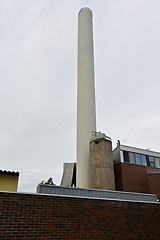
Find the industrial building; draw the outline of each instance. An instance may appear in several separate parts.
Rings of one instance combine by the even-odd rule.
[[[114,167],[116,187],[116,190],[121,191],[131,192],[152,193],[156,194],[158,199],[160,198],[160,153],[158,152],[151,151],[148,149],[144,150],[144,149],[137,148],[123,145],[118,145],[116,149],[113,151]]]
[[[96,118],[95,99],[93,44],[92,11],[87,8],[82,8],[78,15],[78,78],[77,101],[77,159],[76,163],[64,163],[63,175],[60,186],[42,183],[38,185],[36,194],[6,192],[0,192],[0,208],[2,217],[0,218],[1,232],[1,239],[98,239],[139,239],[143,240],[150,239],[159,239],[160,235],[160,205],[156,198],[160,198],[160,173],[159,169],[160,165],[160,153],[121,145],[119,141],[116,149],[112,152],[112,142],[111,138],[103,133],[96,131]]]
[[[93,34],[92,11],[88,8],[85,7],[80,10],[78,14],[78,53],[77,86],[77,156],[76,167],[74,163],[69,165],[65,164],[64,172],[62,177],[61,186],[75,186],[79,188],[86,188],[119,191],[145,193],[152,193],[156,194],[158,199],[160,198],[160,187],[158,183],[160,179],[159,169],[160,165],[160,153],[125,146],[120,144],[120,141],[117,142],[117,147],[112,153],[112,141],[110,137],[96,130],[95,86],[94,71],[94,53]]]
[[[113,151],[114,174],[115,184],[115,191],[132,192],[138,193],[155,194],[158,200],[160,199],[160,153],[156,152],[146,149],[146,150],[129,146],[119,144]],[[76,187],[76,163],[65,163],[64,165],[63,174],[61,182],[61,186],[66,187]],[[110,190],[112,189],[102,186],[108,177],[107,172],[104,174],[100,174],[104,181],[100,187],[94,187],[97,189],[103,189]]]
[[[152,151],[121,145],[119,139],[117,142],[117,147],[112,152],[112,141],[110,137],[96,130],[95,86],[94,71],[94,54],[93,33],[92,12],[89,8],[85,7],[78,12],[78,34],[77,83],[77,158],[76,163],[64,163],[64,169],[60,187],[70,188],[74,187],[78,188],[80,192],[85,192],[85,189],[94,189],[112,191],[130,192],[150,194],[155,194],[159,200],[160,196],[160,169],[160,154]],[[48,186],[43,186],[41,183],[37,188],[37,193],[58,193],[55,191],[60,191],[62,195],[66,192],[74,192],[63,188],[58,190],[54,187],[48,189]],[[114,197],[118,197],[118,193],[115,193]],[[78,191],[74,190],[76,195]],[[101,196],[96,192],[97,196]],[[91,192],[87,193],[92,195]]]

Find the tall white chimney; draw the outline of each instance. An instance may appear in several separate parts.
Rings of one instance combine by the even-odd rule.
[[[95,94],[94,71],[94,65],[93,42],[93,36],[92,15],[92,11],[88,8],[85,7],[80,10],[78,14],[78,80],[77,103],[77,158],[76,187],[86,188],[90,188],[90,179],[89,172],[90,174],[89,161],[89,143],[92,136],[92,131],[96,131],[96,121],[95,98]]]

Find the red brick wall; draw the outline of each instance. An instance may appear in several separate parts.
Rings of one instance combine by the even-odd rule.
[[[160,174],[160,169],[153,167],[151,167],[147,166],[146,169],[147,173],[155,172],[159,172]]]
[[[115,166],[115,169],[117,169],[115,173],[117,179],[120,178],[120,182],[122,182],[123,188],[124,189],[120,189],[119,187],[119,183],[118,182],[117,189],[118,190],[122,190],[128,192],[148,193],[149,193],[148,179],[147,176],[147,169],[145,166],[141,166],[127,163],[120,163]],[[117,170],[121,168],[121,172]],[[118,166],[119,165],[121,166]]]
[[[130,240],[135,239],[159,239],[160,235],[160,229],[159,225],[160,221],[160,204],[156,203],[141,203],[121,201],[91,199],[68,197],[38,195],[11,193],[0,192],[0,239],[34,239],[36,240],[41,239],[45,240],[50,239],[94,239],[126,239]]]
[[[114,166],[115,181],[115,186],[117,191],[123,191],[123,185],[122,170],[122,164],[120,163]]]
[[[145,193],[149,193],[156,194],[159,199],[160,197],[160,170],[154,167],[148,167],[142,166],[126,163],[120,163],[114,166],[115,170],[115,176],[116,190],[121,191],[132,192]],[[152,172],[159,172],[159,174],[149,174],[147,174]]]
[[[149,191],[151,193],[152,193],[156,194],[159,199],[160,197],[160,173],[155,173],[151,174],[148,174]]]

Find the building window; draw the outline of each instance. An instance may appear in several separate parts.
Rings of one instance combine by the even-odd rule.
[[[155,167],[159,168],[160,166],[160,158],[154,157]]]
[[[140,154],[135,153],[136,163],[137,165],[141,165],[141,161]]]
[[[160,168],[160,158],[146,155],[137,153],[130,152],[124,151],[123,150],[124,162],[138,165],[147,166],[152,166],[158,168]]]
[[[123,151],[124,161],[125,162],[129,162],[129,156],[127,151]]]
[[[131,152],[129,152],[129,162],[133,164],[135,164],[135,154]]]
[[[141,154],[141,162],[143,166],[147,166],[147,161],[146,156]]]
[[[155,166],[154,161],[154,157],[150,156],[148,156],[148,162],[149,164],[147,165],[152,166],[154,167]]]

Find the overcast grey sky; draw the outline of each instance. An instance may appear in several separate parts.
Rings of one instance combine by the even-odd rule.
[[[63,162],[76,162],[76,98],[77,76],[77,15],[80,8],[87,6],[93,10],[94,30],[96,98],[97,116],[97,130],[102,131],[112,138],[114,149],[117,138],[123,144],[160,151],[160,113],[159,109],[160,97],[160,0],[154,0],[77,0],[73,1],[69,0],[0,0],[0,169],[21,172],[18,191],[35,192],[36,186],[43,180],[53,177],[55,183],[59,185],[62,174]]]

